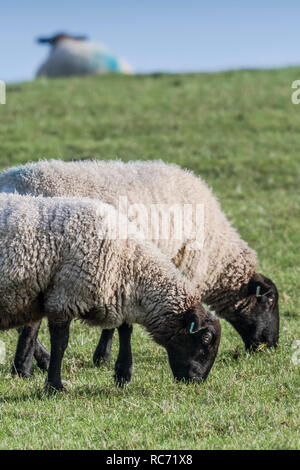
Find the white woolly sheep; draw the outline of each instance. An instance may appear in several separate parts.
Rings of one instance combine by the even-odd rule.
[[[40,321],[43,316],[48,317],[51,340],[51,352],[47,385],[59,390],[63,388],[60,375],[61,363],[68,339],[70,321],[77,317],[89,324],[109,328],[119,327],[124,323],[138,323],[146,327],[155,341],[166,348],[174,377],[179,380],[205,380],[216,356],[220,337],[220,325],[218,319],[204,310],[193,287],[174,266],[153,244],[142,242],[134,238],[121,240],[115,238],[115,233],[111,229],[111,221],[116,220],[114,207],[96,201],[82,198],[49,198],[0,194],[0,329],[5,330]]]
[[[39,43],[51,45],[50,56],[46,61],[39,69],[37,73],[37,77],[54,77],[78,75],[101,74],[105,73],[116,72],[128,74],[133,73],[130,67],[125,61],[118,58],[111,53],[107,48],[100,44],[94,43],[86,40],[85,36],[73,36],[63,33],[50,37],[43,37],[38,39]]]
[[[198,250],[189,249],[192,242],[188,239],[153,239],[154,243],[167,255],[186,277],[196,284],[202,300],[213,308],[217,314],[230,322],[241,335],[247,348],[255,348],[262,342],[266,342],[268,346],[276,346],[278,341],[279,321],[277,289],[270,279],[256,273],[257,263],[256,255],[240,237],[221,210],[218,202],[206,184],[191,172],[172,164],[166,164],[160,161],[148,162],[92,161],[66,162],[51,160],[25,165],[7,170],[0,174],[0,191],[17,192],[21,194],[28,194],[49,196],[86,196],[99,199],[118,207],[120,196],[127,196],[128,205],[141,203],[148,207],[152,204],[180,205],[189,204],[204,204],[204,247]],[[109,357],[112,332],[105,332],[93,357],[96,364],[103,357]],[[144,221],[136,217],[135,222],[143,227]],[[39,359],[39,343],[37,343],[36,358]]]

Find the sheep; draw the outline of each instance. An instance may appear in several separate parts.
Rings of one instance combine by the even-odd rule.
[[[25,165],[6,170],[0,174],[0,191],[47,196],[89,196],[117,206],[121,195],[127,196],[128,204],[141,203],[148,206],[154,203],[205,204],[205,237],[203,250],[189,250],[193,241],[172,239],[166,240],[152,239],[184,275],[195,283],[203,301],[216,311],[217,315],[230,322],[241,336],[247,349],[256,349],[263,341],[269,346],[277,346],[279,327],[278,294],[275,284],[269,279],[257,272],[257,255],[241,238],[228,221],[217,200],[203,180],[192,173],[173,164],[167,164],[160,161],[147,162],[91,161],[64,162],[55,160],[50,160]],[[94,363],[99,363],[102,358],[109,359],[113,331],[104,331],[94,355]],[[131,329],[124,326],[122,337],[124,342],[130,341]],[[36,360],[42,357],[46,358],[37,342],[35,353]],[[21,364],[18,364],[18,373],[24,373]],[[17,349],[16,361],[20,353],[21,347]],[[142,224],[142,220],[136,220],[137,224]],[[124,370],[124,376],[129,374]]]
[[[61,33],[50,37],[40,37],[37,41],[41,44],[47,44],[51,45],[50,57],[41,66],[37,72],[37,77],[59,77],[77,75],[102,74],[116,72],[128,74],[132,73],[131,67],[123,60],[116,57],[103,45],[87,41],[85,36],[73,36],[65,33]]]
[[[0,201],[0,331],[18,327],[40,321],[44,316],[48,318],[51,341],[51,353],[47,379],[47,389],[62,390],[61,364],[68,341],[70,321],[77,318],[90,325],[105,328],[119,327],[125,322],[129,324],[138,323],[144,326],[155,341],[167,350],[170,365],[176,380],[195,381],[205,380],[213,364],[217,353],[221,331],[219,320],[203,308],[192,283],[188,282],[169,260],[157,247],[133,236],[120,240],[113,229],[119,223],[113,206],[93,200],[81,198],[46,198],[1,193]]]

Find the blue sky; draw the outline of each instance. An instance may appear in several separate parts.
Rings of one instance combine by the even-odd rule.
[[[214,0],[207,1],[195,0],[109,0],[105,1],[87,0],[83,1],[55,0],[43,2],[34,0],[10,0],[0,5],[0,79],[8,82],[32,79],[39,64],[47,57],[48,48],[34,43],[34,38],[40,35],[46,35],[61,31],[87,34],[92,40],[104,43],[120,56],[127,59],[136,72],[165,71],[169,72],[196,71],[206,71],[248,67],[275,67],[300,64],[300,26],[300,2],[293,0]]]

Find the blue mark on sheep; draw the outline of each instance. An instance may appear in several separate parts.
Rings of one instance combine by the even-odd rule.
[[[110,55],[102,52],[95,52],[91,58],[90,67],[93,70],[97,70],[102,69],[105,71],[116,72],[120,72],[120,67],[117,59]]]

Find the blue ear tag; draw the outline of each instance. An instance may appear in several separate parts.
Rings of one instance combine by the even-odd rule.
[[[256,293],[256,297],[260,297],[261,296],[260,293],[260,288],[262,287],[258,286],[257,285]]]
[[[195,324],[193,321],[190,326],[189,332],[192,334],[196,332],[193,332],[193,328]]]

